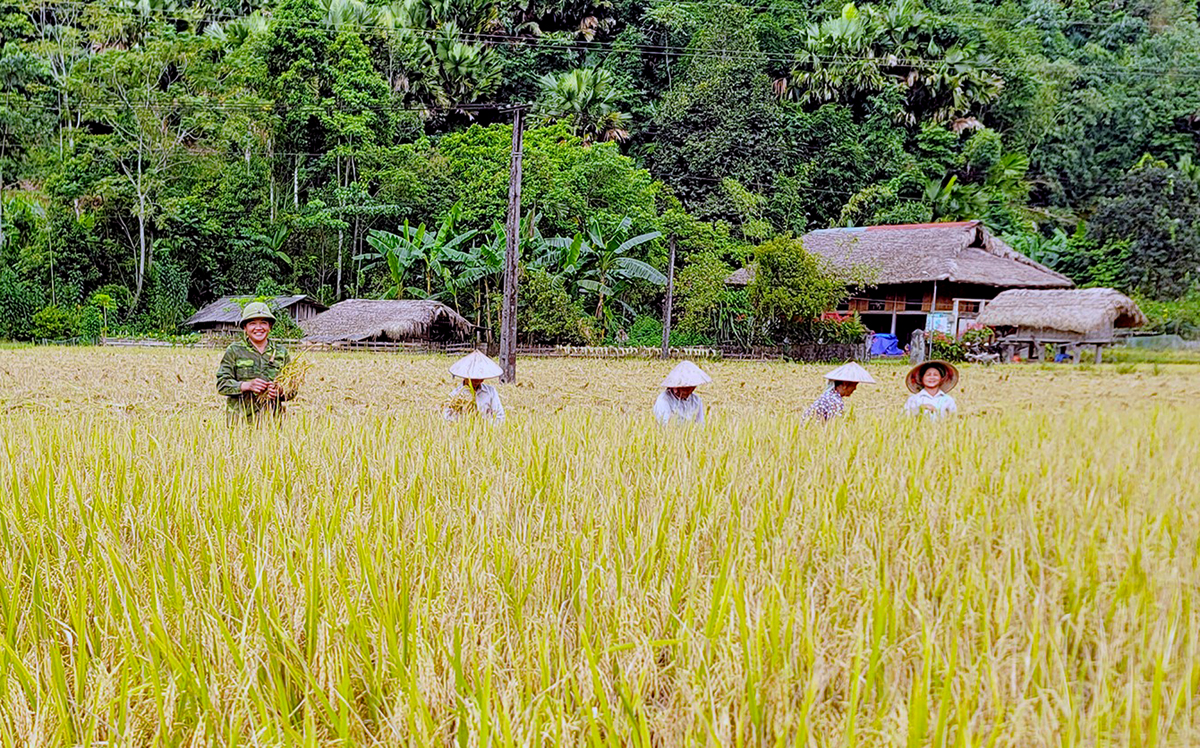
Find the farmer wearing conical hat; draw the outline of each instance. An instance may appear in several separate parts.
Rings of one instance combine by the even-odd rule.
[[[913,367],[906,377],[906,386],[912,394],[905,403],[904,412],[909,415],[924,415],[930,418],[939,418],[954,414],[957,410],[955,400],[947,393],[957,385],[959,374],[955,366],[945,361],[939,360],[931,360]]]
[[[227,412],[229,421],[252,420],[264,411],[279,416],[283,410],[284,395],[274,381],[280,371],[291,359],[285,347],[270,340],[269,335],[276,318],[264,302],[251,302],[243,308],[240,322],[245,334],[243,339],[233,342],[226,349],[217,372],[216,380],[218,393],[227,397]]]
[[[661,384],[663,391],[658,397],[653,408],[654,416],[661,424],[666,425],[677,419],[681,422],[703,424],[705,413],[702,401],[694,392],[697,387],[712,381],[711,377],[690,361],[683,361],[675,367]]]
[[[444,410],[445,420],[454,420],[467,413],[474,412],[497,423],[502,422],[506,415],[498,392],[493,386],[486,384],[485,380],[501,376],[503,369],[480,351],[474,351],[453,364],[450,368],[450,373],[463,382],[451,392],[449,400]]]
[[[824,378],[828,381],[827,388],[804,413],[804,418],[818,418],[824,421],[828,421],[845,413],[846,408],[844,400],[852,395],[860,383],[874,384],[875,380],[862,366],[854,362],[850,362],[827,373]]]

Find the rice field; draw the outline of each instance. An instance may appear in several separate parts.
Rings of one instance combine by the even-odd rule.
[[[847,419],[827,425],[805,424],[799,414],[821,390],[821,367],[774,363],[704,363],[715,382],[701,390],[710,414],[704,429],[659,429],[648,412],[667,365],[656,361],[525,360],[519,384],[500,388],[509,417],[503,425],[443,422],[438,410],[451,387],[447,359],[314,354],[304,393],[279,426],[228,428],[212,381],[220,352],[89,349],[0,350],[0,573],[0,735],[4,745],[623,746],[1184,746],[1200,741],[1200,366],[969,367],[955,396],[962,417],[941,424],[901,419],[903,367],[872,365],[878,385],[859,388]]]

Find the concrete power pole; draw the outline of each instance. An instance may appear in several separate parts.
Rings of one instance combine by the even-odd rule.
[[[505,262],[503,274],[503,295],[500,340],[500,363],[503,373],[500,379],[501,383],[511,383],[516,381],[517,323],[518,292],[518,272],[519,266],[522,165],[524,108],[515,108],[514,115],[509,187],[509,198],[506,225],[506,239]]]

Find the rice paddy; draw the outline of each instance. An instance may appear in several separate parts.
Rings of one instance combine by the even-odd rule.
[[[519,385],[500,387],[509,416],[503,425],[443,422],[439,412],[451,387],[447,359],[313,354],[303,392],[279,426],[228,428],[212,382],[219,351],[0,350],[0,571],[0,737],[4,745],[921,746],[1195,745],[1200,732],[1200,366],[970,367],[956,393],[961,417],[943,424],[902,419],[901,366],[872,366],[878,385],[860,387],[848,418],[825,426],[801,422],[800,413],[820,391],[822,367],[772,363],[702,363],[716,382],[700,390],[710,413],[704,429],[659,429],[648,412],[667,365],[652,361],[524,360]]]

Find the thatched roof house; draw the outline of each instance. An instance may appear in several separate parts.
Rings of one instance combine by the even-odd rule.
[[[444,342],[466,339],[474,329],[466,319],[442,303],[430,300],[380,300],[352,299],[336,303],[327,311],[301,325],[307,341],[329,343],[371,341],[427,341]]]
[[[1012,288],[1069,289],[1075,285],[1069,278],[1024,256],[990,233],[980,221],[824,229],[811,232],[801,237],[805,250],[826,260],[832,268],[849,273],[865,272],[874,285],[850,299],[844,311],[858,311],[867,325],[877,332],[889,332],[904,338],[915,329],[943,325],[946,332],[957,332],[969,324],[985,303],[1003,290]],[[754,279],[754,267],[738,269],[725,280],[729,286],[746,286]]]
[[[922,283],[935,281],[997,287],[1044,288],[1071,288],[1074,284],[1069,278],[1028,258],[991,234],[978,220],[964,222],[822,229],[805,234],[802,239],[805,250],[826,259],[835,269],[848,270],[863,268],[877,272],[873,279],[877,285]],[[739,269],[726,278],[726,284],[734,286],[746,286],[754,279],[754,267]]]
[[[1112,289],[1093,288],[1074,290],[1014,290],[1003,292],[990,302],[979,316],[978,323],[996,328],[1014,338],[1060,342],[1108,343],[1114,339],[1116,330],[1135,328],[1147,323],[1146,317],[1132,299]]]
[[[255,299],[251,294],[241,296],[224,296],[201,309],[184,323],[194,330],[204,332],[234,332],[238,330],[243,306]],[[299,323],[313,318],[329,308],[306,295],[294,295],[290,296],[277,296],[266,301],[275,312],[286,311],[292,319]]]

